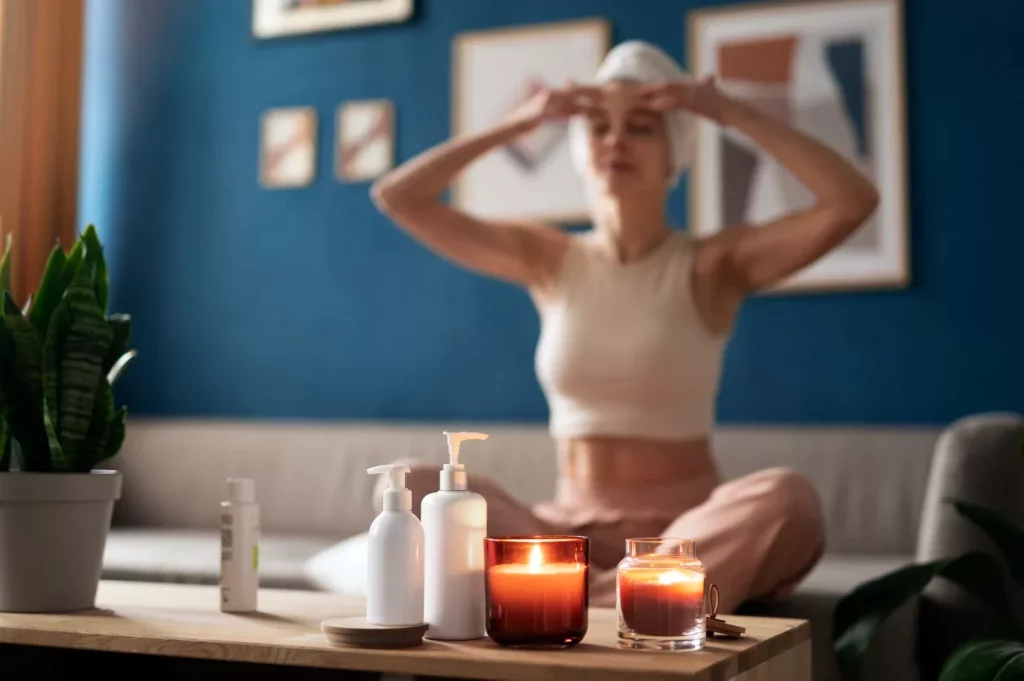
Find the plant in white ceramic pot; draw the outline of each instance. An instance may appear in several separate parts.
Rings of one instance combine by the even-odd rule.
[[[0,322],[0,611],[15,612],[69,611],[93,607],[114,504],[121,492],[121,474],[95,467],[116,454],[124,441],[126,408],[115,409],[112,386],[136,352],[129,349],[130,316],[107,314],[108,276],[102,248],[94,226],[88,226],[68,253],[56,246],[50,256],[40,284],[24,309],[20,309],[9,292],[11,248],[9,238],[0,266],[0,281],[4,297]]]

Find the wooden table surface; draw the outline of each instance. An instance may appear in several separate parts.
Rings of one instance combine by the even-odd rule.
[[[260,613],[249,615],[220,613],[218,588],[211,586],[105,581],[100,586],[96,610],[73,614],[0,614],[0,643],[326,668],[451,677],[532,681],[592,681],[609,679],[726,681],[730,679],[809,678],[811,629],[804,620],[734,617],[726,619],[747,628],[746,637],[736,640],[711,638],[704,651],[683,653],[634,651],[617,648],[615,610],[591,609],[589,630],[583,642],[571,650],[529,651],[501,648],[488,639],[469,642],[426,642],[421,646],[400,651],[331,647],[319,627],[324,619],[364,614],[363,599],[310,591],[260,590]],[[777,661],[784,658],[786,672],[781,672]]]

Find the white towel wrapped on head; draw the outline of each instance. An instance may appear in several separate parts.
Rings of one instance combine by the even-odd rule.
[[[595,76],[594,83],[598,85],[614,81],[631,81],[646,84],[693,80],[689,74],[661,49],[645,41],[626,41],[615,46],[605,57]],[[666,134],[670,149],[671,174],[669,178],[669,186],[675,186],[681,174],[688,169],[692,161],[695,126],[696,121],[693,115],[685,111],[672,111],[664,114]],[[570,123],[570,147],[575,168],[582,174],[586,171],[589,153],[588,132],[585,120],[577,116]]]

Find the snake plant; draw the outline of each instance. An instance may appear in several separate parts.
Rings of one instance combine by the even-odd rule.
[[[32,472],[87,472],[119,451],[124,440],[126,408],[115,409],[112,387],[136,352],[128,349],[131,327],[128,314],[107,315],[108,275],[103,250],[94,226],[90,225],[79,236],[69,252],[56,245],[50,255],[39,286],[22,310],[10,295],[10,236],[0,263],[0,286],[4,287],[0,324],[0,472],[7,471],[14,465],[18,470]]]

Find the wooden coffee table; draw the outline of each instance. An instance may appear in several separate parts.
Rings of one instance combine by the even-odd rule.
[[[401,651],[331,647],[319,629],[323,619],[364,614],[362,599],[309,591],[261,590],[259,614],[233,615],[219,612],[217,587],[188,585],[106,581],[101,584],[96,610],[73,614],[34,615],[0,613],[0,670],[15,679],[19,670],[48,672],[102,670],[105,677],[119,671],[135,674],[159,673],[160,677],[227,678],[289,678],[373,678],[364,672],[444,677],[533,681],[676,680],[809,681],[811,677],[810,625],[804,620],[734,617],[727,619],[747,628],[746,637],[736,640],[711,638],[704,651],[681,653],[622,650],[617,647],[615,610],[591,609],[588,635],[581,644],[569,650],[535,651],[505,649],[487,639],[457,643],[425,641],[422,646]],[[339,675],[337,670],[350,670],[351,675]]]

